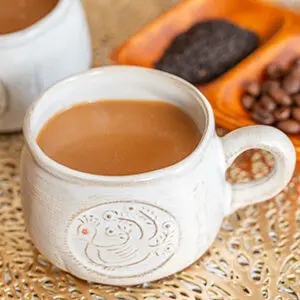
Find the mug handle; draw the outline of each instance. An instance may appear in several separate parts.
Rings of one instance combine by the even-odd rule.
[[[6,88],[3,82],[0,77],[0,116],[4,114],[7,108],[7,95]]]
[[[264,201],[273,197],[285,188],[292,177],[295,168],[296,160],[296,154],[293,144],[287,136],[279,130],[273,127],[259,125],[257,126],[251,126],[238,129],[221,138],[225,152],[226,164],[227,168],[231,165],[236,158],[244,151],[255,148],[266,150],[273,154],[275,161],[274,168],[270,174],[263,178],[249,182],[232,184],[232,202],[225,212],[227,215],[232,213],[241,207]]]

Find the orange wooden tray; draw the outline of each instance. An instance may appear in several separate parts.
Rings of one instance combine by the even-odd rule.
[[[217,124],[229,129],[235,129],[247,125],[256,124],[242,106],[240,101],[243,90],[243,84],[248,81],[260,79],[267,64],[273,61],[279,61],[284,67],[300,53],[300,16],[288,10],[255,0],[186,0],[171,9],[143,29],[113,52],[112,61],[117,64],[138,65],[153,68],[155,63],[162,55],[172,40],[179,34],[187,30],[195,23],[205,19],[214,18],[220,18],[228,20],[257,33],[260,39],[260,47],[236,66],[216,80],[206,85],[198,85],[199,89],[203,92],[210,102],[214,110]],[[300,136],[290,136],[297,152],[297,157],[300,162]]]

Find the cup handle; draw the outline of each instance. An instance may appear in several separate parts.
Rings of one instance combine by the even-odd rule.
[[[257,125],[259,126],[251,126],[239,129],[232,132],[221,138],[225,152],[226,164],[227,168],[231,165],[236,158],[244,151],[255,148],[269,151],[274,155],[275,161],[274,169],[269,175],[264,178],[245,183],[237,183],[232,185],[232,202],[225,212],[227,215],[244,206],[264,201],[273,197],[281,191],[289,182],[294,172],[296,161],[296,154],[292,143],[286,135],[274,127]]]
[[[7,97],[7,93],[6,88],[2,80],[0,78],[0,116],[4,114],[7,108],[7,101],[8,103]]]

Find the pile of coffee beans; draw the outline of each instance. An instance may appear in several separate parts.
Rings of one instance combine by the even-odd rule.
[[[199,84],[208,83],[214,80],[226,72],[254,51],[259,46],[259,38],[255,33],[224,20],[215,19],[201,22],[194,25],[187,31],[177,36],[171,43],[159,61],[156,61],[155,68],[177,75],[194,84]]]
[[[262,124],[274,126],[288,134],[300,134],[300,57],[293,61],[293,62],[289,67],[285,69],[277,63],[272,63],[268,65],[265,71],[265,78],[263,82],[250,82],[245,85],[245,93],[242,98],[242,105],[251,113],[251,117],[256,121]]]

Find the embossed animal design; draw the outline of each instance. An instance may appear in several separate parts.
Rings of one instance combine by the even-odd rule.
[[[143,262],[152,255],[160,256],[164,255],[169,257],[174,251],[175,246],[173,243],[174,239],[175,225],[173,221],[169,220],[163,223],[158,222],[154,212],[145,207],[137,208],[130,206],[123,208],[123,211],[111,210],[105,211],[102,216],[86,215],[82,216],[79,220],[81,224],[77,228],[77,235],[86,242],[84,251],[87,258],[95,264],[101,266],[106,269],[125,268]]]

